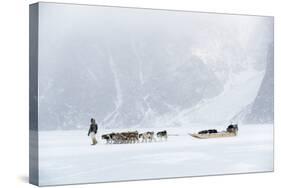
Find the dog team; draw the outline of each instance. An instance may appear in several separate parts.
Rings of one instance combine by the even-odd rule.
[[[126,132],[116,133],[105,134],[101,136],[102,140],[104,140],[107,142],[105,143],[117,144],[130,143],[149,142],[156,141],[155,137],[154,136],[154,132],[149,132],[140,133],[139,135],[138,131],[134,131],[128,132],[130,131]],[[88,131],[88,136],[91,136],[92,145],[96,145],[98,143],[96,139],[96,135],[98,130],[98,125],[93,117],[92,119],[91,117],[91,122],[90,127]],[[157,133],[156,135],[159,140],[165,139],[166,141],[168,136],[166,130],[158,132]]]
[[[150,131],[142,133],[139,134],[138,131],[129,131],[127,132],[114,133],[106,134],[102,135],[101,138],[106,141],[107,144],[126,144],[130,143],[149,142],[156,141],[155,135],[153,131]],[[166,130],[158,132],[157,131],[156,137],[157,135],[158,140],[167,140],[168,137],[167,132]]]

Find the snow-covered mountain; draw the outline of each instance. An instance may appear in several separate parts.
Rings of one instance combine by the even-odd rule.
[[[247,106],[239,113],[232,119],[236,120],[238,119],[242,122],[248,124],[253,124],[260,123],[258,124],[269,123],[273,123],[274,121],[274,54],[273,45],[270,45],[268,49],[267,62],[266,71],[257,95],[252,103]]]
[[[251,111],[245,118],[245,122],[248,123],[273,123],[274,121],[274,61],[273,48],[272,45],[268,51],[268,58],[267,63],[266,74],[265,75],[257,96],[252,106]]]
[[[40,11],[39,38],[39,126],[40,130],[84,128],[88,126],[90,117],[95,117],[100,126],[110,128],[122,127],[169,126],[183,125],[190,122],[211,123],[220,123],[228,121],[244,108],[255,100],[257,104],[252,106],[266,105],[264,98],[272,93],[263,93],[271,82],[264,81],[260,89],[266,66],[267,46],[273,42],[272,18],[268,17],[240,16],[200,13],[158,11],[138,9],[118,9],[110,7],[96,7],[96,11],[83,7],[76,9],[66,6],[55,5],[51,7],[46,6]],[[261,113],[252,110],[253,114]],[[266,77],[272,76],[268,73]]]

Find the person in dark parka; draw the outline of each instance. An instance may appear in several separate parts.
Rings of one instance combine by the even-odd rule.
[[[92,145],[98,144],[97,143],[96,136],[98,128],[98,126],[96,122],[95,123],[95,119],[91,118],[91,122],[90,127],[88,132],[88,136],[91,136]]]

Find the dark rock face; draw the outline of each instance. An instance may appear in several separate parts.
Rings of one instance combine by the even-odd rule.
[[[248,123],[252,124],[257,123],[273,123],[274,121],[274,54],[273,45],[271,45],[268,50],[267,63],[266,72],[260,88],[256,98],[252,104],[250,112],[245,116],[244,123]]]
[[[145,121],[148,115],[163,115],[170,112],[174,109],[184,109],[192,106],[198,103],[202,98],[206,98],[214,96],[218,94],[222,91],[223,87],[212,71],[210,71],[206,65],[197,57],[190,57],[185,63],[173,68],[168,66],[163,68],[160,63],[157,67],[162,69],[152,68],[156,65],[146,64],[146,70],[139,70],[137,66],[131,69],[135,73],[128,77],[124,77],[125,73],[124,70],[118,69],[118,75],[124,75],[119,80],[120,84],[121,102],[111,114],[105,118],[103,123],[108,124],[112,127],[120,127],[134,126],[138,125],[143,126],[141,122]],[[154,72],[145,72],[147,70],[154,70]]]
[[[175,57],[167,57],[166,59],[159,56],[168,56],[164,53],[147,57],[148,51],[157,51],[162,46],[146,46],[145,48],[137,47],[138,54],[136,54],[131,44],[123,44],[122,50],[114,46],[108,48],[104,45],[100,45],[97,50],[93,50],[85,66],[75,59],[83,59],[83,54],[76,53],[74,49],[83,48],[87,49],[87,43],[81,44],[77,44],[68,45],[68,52],[73,57],[68,59],[68,63],[63,66],[63,69],[59,69],[49,71],[45,70],[40,76],[40,115],[40,127],[43,129],[70,129],[88,126],[90,117],[94,117],[105,127],[122,127],[143,126],[142,122],[154,116],[164,115],[176,109],[183,109],[188,108],[196,104],[203,98],[207,98],[215,96],[221,92],[223,88],[222,84],[211,70],[203,62],[198,56],[188,56],[182,57],[183,62],[179,63],[171,63]],[[57,56],[55,61],[65,61],[65,58]],[[87,63],[90,61],[94,63]]]

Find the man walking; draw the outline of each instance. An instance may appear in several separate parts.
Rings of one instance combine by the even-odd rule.
[[[88,136],[91,136],[92,144],[93,145],[97,144],[96,135],[98,128],[98,126],[96,122],[95,123],[95,119],[91,118],[91,122],[90,127],[88,132]]]

